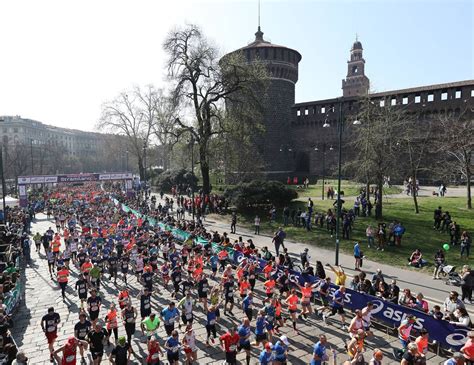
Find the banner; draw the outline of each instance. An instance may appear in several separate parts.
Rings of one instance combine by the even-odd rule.
[[[436,341],[442,348],[457,351],[465,344],[468,338],[467,334],[470,328],[464,328],[455,326],[444,320],[437,320],[431,316],[423,312],[386,301],[378,297],[359,292],[346,288],[344,300],[344,307],[353,311],[364,308],[370,300],[375,306],[371,313],[373,318],[381,322],[396,329],[408,315],[412,315],[416,317],[416,321],[414,325],[414,329],[419,331],[423,328],[428,329],[430,342]],[[266,260],[246,257],[240,252],[235,250],[231,247],[222,247],[216,243],[212,243],[212,247],[216,252],[225,249],[229,254],[229,258],[235,265],[239,265],[244,259],[248,262],[256,262],[260,272],[266,265]],[[295,281],[302,285],[306,282],[313,284],[320,280],[317,276],[305,275],[291,269],[289,277],[290,281]],[[184,241],[189,238],[190,233],[168,226],[160,222],[157,224],[162,230],[170,231],[172,236],[179,241]],[[197,244],[204,245],[209,242],[200,236],[193,241]],[[273,276],[277,278],[283,275],[283,270],[279,268]],[[339,287],[331,284],[331,294]],[[121,208],[126,212],[130,210],[124,203]],[[114,199],[115,204],[119,204],[118,200]]]

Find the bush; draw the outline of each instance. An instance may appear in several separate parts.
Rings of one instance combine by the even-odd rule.
[[[165,192],[170,192],[172,187],[176,185],[181,185],[184,187],[190,186],[192,189],[196,190],[198,180],[196,176],[191,172],[184,169],[180,169],[178,170],[168,170],[161,173],[158,177],[156,183],[157,188]]]
[[[226,189],[224,194],[226,198],[230,200],[231,204],[236,206],[238,209],[242,209],[259,206],[260,205],[268,205],[272,204],[278,207],[287,206],[292,200],[297,198],[297,194],[296,191],[277,181],[267,181],[253,180],[247,183],[242,183],[232,188]]]

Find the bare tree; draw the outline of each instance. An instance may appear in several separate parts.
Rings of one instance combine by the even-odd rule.
[[[439,156],[445,172],[452,173],[462,176],[466,183],[466,191],[467,199],[466,204],[468,209],[472,209],[471,184],[472,173],[474,169],[472,157],[472,152],[474,145],[474,112],[471,108],[456,114],[451,114],[445,113],[439,117],[441,127],[437,136],[437,142],[439,146]]]
[[[416,117],[412,114],[404,113],[401,122],[401,126],[399,134],[400,138],[399,142],[402,149],[401,154],[402,159],[406,162],[412,181],[411,194],[413,198],[415,213],[419,215],[419,208],[417,196],[417,183],[420,172],[428,170],[431,159],[429,157],[433,144],[432,134],[433,130],[433,124],[431,118],[422,118]]]
[[[190,107],[192,116],[190,123],[177,117],[176,121],[176,133],[178,137],[191,134],[198,147],[203,190],[205,194],[210,192],[209,159],[211,139],[226,132],[227,128],[225,124],[226,116],[225,105],[245,105],[248,110],[259,111],[259,100],[266,85],[267,75],[265,67],[258,62],[247,64],[241,52],[231,53],[219,60],[217,49],[211,45],[198,27],[194,25],[189,25],[184,28],[171,31],[164,43],[164,48],[168,55],[167,67],[169,79],[173,82],[172,98],[175,104],[184,108]],[[241,119],[240,122],[245,123],[250,119]]]
[[[376,183],[377,191],[375,198],[375,218],[380,220],[383,216],[383,192],[384,176],[395,176],[397,172],[396,166],[401,155],[400,143],[401,139],[399,134],[403,127],[404,123],[405,114],[400,106],[391,106],[379,107],[371,101],[370,96],[361,100],[359,117],[361,124],[356,127],[351,128],[352,136],[349,146],[353,157],[348,165],[356,172],[356,177],[368,183],[372,181]]]
[[[150,85],[143,90],[136,86],[131,92],[122,92],[116,98],[109,102],[104,103],[102,107],[102,114],[97,127],[101,130],[116,134],[122,135],[127,137],[128,149],[138,162],[138,167],[141,178],[145,178],[145,159],[146,150],[149,146],[156,121],[158,109],[156,103],[160,100],[159,96],[161,92]]]

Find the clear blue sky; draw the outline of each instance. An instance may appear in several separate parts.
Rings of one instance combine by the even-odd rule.
[[[81,1],[47,0],[0,1],[2,45],[2,56],[0,60],[0,115],[20,115],[54,125],[92,130],[100,115],[101,104],[134,85],[154,84],[159,87],[164,87],[164,56],[161,46],[169,28],[189,22],[199,24],[224,53],[243,46],[252,41],[257,27],[257,0],[173,0],[85,0]],[[261,0],[261,24],[267,40],[299,50],[302,55],[296,98],[298,102],[335,97],[341,95],[341,81],[346,75],[346,63],[356,32],[363,44],[366,70],[374,91],[381,91],[474,78],[473,0],[419,1],[414,0],[388,1],[379,0],[365,1],[329,0],[325,1]]]

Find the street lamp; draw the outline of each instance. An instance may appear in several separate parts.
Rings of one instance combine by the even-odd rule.
[[[340,229],[341,209],[341,190],[342,168],[342,134],[344,125],[343,106],[343,102],[344,100],[341,96],[338,103],[339,108],[338,123],[338,174],[337,199],[336,203],[337,207],[336,224],[336,234],[335,257],[335,266],[339,265],[339,255],[340,237],[339,233]],[[331,127],[326,118],[324,125],[322,126],[325,128]],[[362,123],[357,119],[351,124],[355,125],[359,125]],[[334,107],[332,109],[334,112]]]

